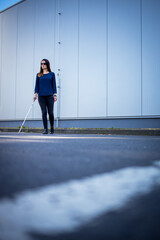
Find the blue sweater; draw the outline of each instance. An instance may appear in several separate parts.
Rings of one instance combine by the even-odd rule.
[[[37,72],[36,79],[35,89],[34,93],[38,93],[39,96],[54,95],[52,94],[57,93],[56,85],[55,74],[52,72],[50,72],[46,74],[42,74],[44,75],[40,77],[38,77],[38,73]]]

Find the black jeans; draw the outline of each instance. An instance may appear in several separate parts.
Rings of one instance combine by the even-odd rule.
[[[47,109],[48,111],[50,123],[51,128],[54,128],[54,116],[53,112],[54,104],[54,99],[53,95],[49,95],[47,96],[38,96],[39,105],[40,105],[42,113],[42,117],[43,121],[44,129],[48,129],[47,114]]]

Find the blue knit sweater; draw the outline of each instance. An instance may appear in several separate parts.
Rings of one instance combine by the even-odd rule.
[[[55,93],[57,93],[56,85],[55,74],[52,72],[50,72],[46,74],[42,74],[44,75],[40,77],[38,77],[38,72],[36,76],[36,81],[34,93],[38,93],[39,96],[43,96],[52,95]]]

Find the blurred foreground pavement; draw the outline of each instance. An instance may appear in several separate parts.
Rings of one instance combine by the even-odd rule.
[[[95,240],[122,240],[151,240],[160,239],[160,137],[156,136],[119,136],[114,135],[64,134],[46,135],[26,133],[16,134],[18,133],[0,133],[0,240]]]

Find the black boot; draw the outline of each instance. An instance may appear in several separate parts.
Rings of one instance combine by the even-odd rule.
[[[55,128],[51,127],[50,134],[54,134],[54,129]]]
[[[48,129],[44,129],[43,135],[44,134],[48,134]]]

